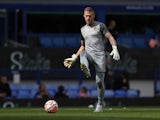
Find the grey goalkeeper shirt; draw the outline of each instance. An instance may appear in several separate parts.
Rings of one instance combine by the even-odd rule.
[[[109,33],[108,29],[105,24],[97,21],[94,21],[93,25],[90,25],[92,26],[86,24],[86,25],[81,28],[81,32],[82,40],[84,40],[85,44],[85,51],[88,53],[94,54],[98,53],[98,54],[102,52],[103,54],[105,49],[104,44],[104,43],[105,38],[106,40],[105,35],[108,31]]]

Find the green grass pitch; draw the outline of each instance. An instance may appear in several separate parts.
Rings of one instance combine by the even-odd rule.
[[[106,107],[103,112],[99,113],[94,113],[93,110],[95,109],[91,108],[77,107],[78,108],[72,107],[65,107],[63,108],[59,108],[59,111],[56,113],[46,113],[43,108],[12,108],[0,109],[0,120],[160,120],[160,108],[158,107],[128,107],[125,109],[122,107],[115,107],[110,110]]]

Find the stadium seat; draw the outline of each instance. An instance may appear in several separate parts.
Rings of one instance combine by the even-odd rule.
[[[80,46],[80,40],[79,40],[75,37],[66,37],[65,41],[66,47],[76,47]]]
[[[130,89],[131,90],[127,90],[127,97],[130,98],[134,98],[139,97],[139,91],[138,90],[134,90]]]
[[[19,93],[15,90],[11,90],[12,96],[13,98],[17,98],[18,94]]]
[[[20,85],[19,86],[19,90],[23,90],[30,91],[30,85],[22,84]]]
[[[76,84],[72,84],[68,86],[68,91],[74,91],[78,92],[80,88],[80,86]]]
[[[25,90],[20,90],[18,93],[17,98],[30,98],[31,96],[30,97],[30,92]]]
[[[50,84],[46,84],[46,88],[48,91],[52,90],[50,91],[57,92],[58,88],[57,85]]]
[[[124,46],[129,48],[134,46],[134,43],[132,38],[128,37],[124,38],[120,38],[122,39],[120,44]]]
[[[10,89],[13,91],[18,91],[19,88],[17,84],[10,84]]]
[[[28,86],[31,92],[33,90],[38,91],[39,86],[37,85],[39,84],[32,84]]]
[[[81,85],[81,87],[79,88],[86,87],[89,93],[90,92],[93,90],[94,90],[92,85]]]
[[[35,98],[36,94],[38,91],[33,89],[33,90],[30,91],[30,98]]]
[[[76,91],[69,90],[68,93],[69,98],[77,98],[78,96],[78,92]]]
[[[49,91],[48,89],[48,92],[52,98],[54,97],[56,92],[55,91],[50,89]]]
[[[151,37],[151,35],[136,34],[120,34],[117,39],[118,44],[122,45],[123,46],[129,47],[142,48],[148,48],[148,44],[149,40]]]
[[[52,47],[52,41],[51,37],[47,37],[43,36],[44,37],[40,37],[40,45],[43,47]]]
[[[96,84],[91,86],[92,88],[92,90],[97,90],[97,85]]]
[[[126,47],[130,48],[134,46],[133,36],[130,34],[120,34],[117,38],[117,40],[118,44],[119,44]]]
[[[112,90],[105,90],[104,95],[105,98],[113,98],[114,96],[114,91]]]
[[[18,94],[18,86],[15,84],[10,84],[10,87],[13,99],[14,98],[16,98]]]
[[[116,90],[115,93],[115,97],[119,98],[120,97],[126,97],[127,94],[125,90]]]
[[[23,93],[21,93],[22,90],[24,94],[27,93],[25,94],[30,93],[31,93],[32,90],[36,90],[37,92],[38,88],[38,85],[37,84],[31,85],[27,85],[29,84],[25,85],[27,84],[10,84],[10,86],[12,93],[12,97],[14,97],[14,98],[22,96],[23,95],[19,95]]]
[[[93,98],[97,98],[98,95],[97,90],[92,90],[91,93],[91,97]]]
[[[138,37],[134,38],[135,47],[140,48],[147,48],[148,46],[147,45],[144,37]]]
[[[52,40],[52,47],[58,48],[62,48],[65,47],[64,38],[62,37],[53,37]]]
[[[160,92],[160,85],[158,84],[157,83],[156,90],[159,94]]]

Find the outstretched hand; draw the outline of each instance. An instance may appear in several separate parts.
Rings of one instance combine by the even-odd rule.
[[[109,54],[114,57],[112,58],[117,61],[120,60],[120,56],[118,51],[117,46],[112,46],[112,52]]]
[[[70,68],[71,68],[73,64],[74,64],[77,59],[77,57],[74,53],[71,58],[67,58],[63,60],[65,61],[63,63],[65,67]]]

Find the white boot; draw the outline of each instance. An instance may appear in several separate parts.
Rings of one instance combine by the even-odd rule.
[[[87,65],[81,64],[80,67],[84,74],[86,78],[90,78],[91,76],[91,74],[86,66]]]
[[[102,112],[103,111],[102,106],[103,105],[97,105],[95,110],[93,111],[96,112]]]

